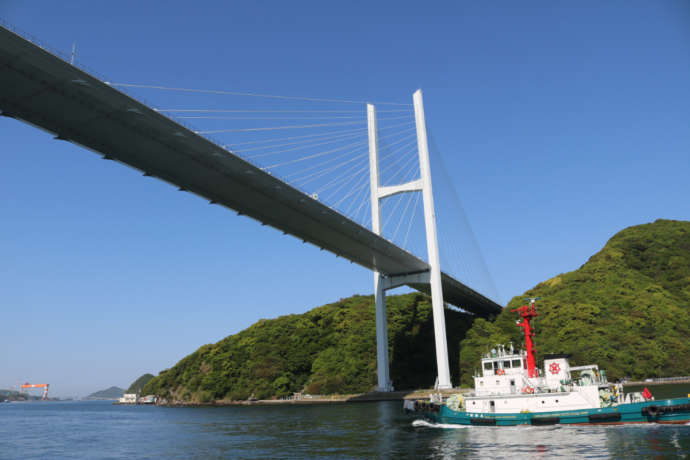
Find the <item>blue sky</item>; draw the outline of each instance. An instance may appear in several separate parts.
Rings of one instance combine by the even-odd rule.
[[[66,55],[77,41],[77,63],[112,81],[320,97],[409,102],[414,89],[423,88],[428,121],[503,301],[558,273],[576,269],[621,228],[662,218],[690,220],[690,7],[686,1],[636,2],[394,2],[165,2],[27,2],[0,0],[0,18]],[[298,312],[357,293],[372,292],[372,273],[233,213],[99,157],[14,120],[0,119],[0,298],[4,329],[0,337],[0,389],[23,381],[48,382],[57,396],[81,395],[113,385],[126,386],[143,372],[157,373],[205,343],[214,342],[263,318]],[[164,103],[164,95],[141,92],[132,94]]]

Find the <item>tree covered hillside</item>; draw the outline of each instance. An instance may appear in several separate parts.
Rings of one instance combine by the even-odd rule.
[[[594,363],[607,370],[611,380],[626,376],[637,378],[690,375],[690,221],[657,220],[656,222],[627,228],[612,237],[602,250],[593,256],[578,270],[557,276],[539,284],[522,295],[513,298],[506,309],[492,322],[478,318],[461,344],[462,384],[472,384],[472,372],[478,367],[480,355],[499,343],[522,345],[521,329],[514,324],[519,317],[509,310],[524,304],[524,297],[541,296],[536,306],[540,315],[534,322],[536,329],[535,340],[539,355],[546,353],[572,353],[571,363],[578,365]]]
[[[116,386],[113,386],[107,389],[95,392],[83,399],[100,400],[98,399],[110,400],[117,399],[123,396],[125,390]]]
[[[130,385],[126,392],[127,393],[141,394],[143,388],[150,380],[154,378],[154,375],[150,374],[151,373],[146,373],[141,376]]]
[[[299,314],[289,315],[269,320],[261,320],[247,329],[213,344],[203,346],[170,369],[163,371],[144,386],[142,394],[156,394],[171,401],[204,402],[215,400],[243,400],[253,396],[258,399],[286,396],[303,390],[311,394],[356,393],[370,391],[376,386],[376,340],[373,296],[355,296]],[[436,373],[432,312],[429,298],[421,294],[387,296],[389,345],[392,380],[397,389],[430,387],[435,383]],[[446,320],[452,376],[459,373],[457,348],[461,339],[471,325],[473,316],[446,309]]]

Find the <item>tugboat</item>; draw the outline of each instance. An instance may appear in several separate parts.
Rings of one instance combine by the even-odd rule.
[[[510,311],[519,313],[522,320],[516,323],[524,331],[525,349],[517,351],[512,347],[498,346],[486,354],[481,361],[481,373],[474,376],[474,392],[464,395],[452,395],[445,400],[438,394],[429,402],[405,401],[406,412],[422,415],[434,423],[468,425],[491,426],[578,424],[595,424],[600,425],[638,423],[683,424],[690,422],[690,398],[656,400],[646,387],[643,392],[624,393],[622,384],[613,384],[608,382],[605,371],[595,364],[582,366],[570,366],[567,354],[557,354],[545,355],[543,369],[537,369],[531,321],[538,315],[535,308],[535,301],[539,298],[529,298],[529,304]]]

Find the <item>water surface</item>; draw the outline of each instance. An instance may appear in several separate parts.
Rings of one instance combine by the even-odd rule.
[[[175,408],[144,406],[116,406],[104,401],[83,402],[35,402],[0,404],[0,459],[68,459],[72,458],[113,459],[320,458],[520,458],[643,458],[690,457],[690,426],[649,425],[553,427],[447,427],[430,425],[404,416],[399,402],[357,403],[316,406]]]

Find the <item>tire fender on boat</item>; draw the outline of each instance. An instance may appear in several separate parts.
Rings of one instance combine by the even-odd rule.
[[[651,405],[646,407],[644,413],[645,411],[647,415],[654,417],[664,412],[662,411],[664,410],[660,410],[659,406]]]

